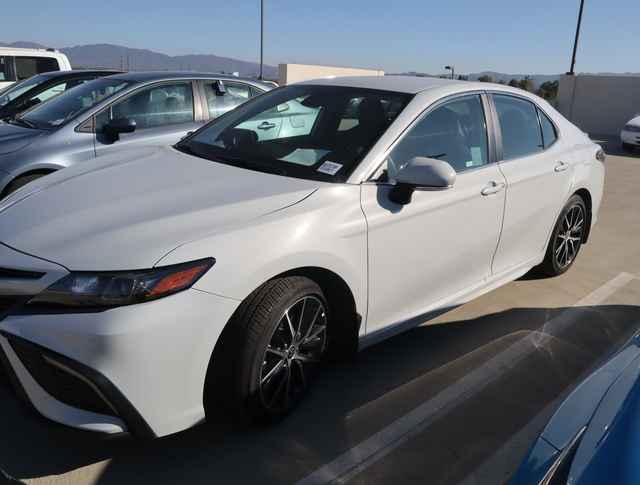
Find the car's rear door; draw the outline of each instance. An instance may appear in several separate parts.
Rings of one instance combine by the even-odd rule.
[[[563,142],[550,118],[537,105],[525,98],[507,94],[493,93],[492,98],[498,124],[498,152],[500,156],[499,166],[507,181],[505,213],[500,241],[493,263],[493,273],[498,274],[535,264],[541,258],[558,215],[568,197],[572,182],[574,160],[571,151]]]
[[[415,122],[389,152],[386,162],[388,175],[377,182],[362,184],[362,208],[368,224],[369,298],[367,333],[376,332],[390,325],[398,324],[443,308],[455,301],[457,295],[465,294],[482,285],[491,274],[491,262],[498,243],[504,204],[504,179],[495,161],[491,123],[486,100],[481,94],[471,94],[448,99],[432,108]],[[440,190],[416,190],[409,205],[398,205],[389,199],[394,171],[414,157],[438,158],[450,163],[458,173],[454,186]]]
[[[95,116],[96,146],[96,157],[108,152],[134,146],[155,145],[163,146],[175,144],[190,131],[195,130],[203,124],[202,108],[198,94],[194,89],[194,82],[190,80],[182,80],[157,83],[139,88],[122,99],[116,101]],[[135,132],[119,134],[119,139],[115,141],[104,133],[104,126],[111,120],[124,118],[135,121],[136,127]]]

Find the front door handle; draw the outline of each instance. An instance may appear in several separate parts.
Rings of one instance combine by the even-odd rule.
[[[498,193],[504,189],[506,185],[502,182],[498,182],[492,181],[480,191],[483,196],[486,196]]]
[[[566,163],[561,161],[557,163],[554,169],[555,172],[562,172],[568,169],[569,167],[570,166]]]
[[[258,125],[258,129],[264,130],[268,130],[276,127],[276,124],[265,121]]]

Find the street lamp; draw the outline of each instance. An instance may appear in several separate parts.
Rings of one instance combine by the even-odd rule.
[[[264,49],[263,51],[264,37],[264,0],[261,0],[261,16],[260,39],[260,66],[259,79],[263,81],[263,55]]]
[[[577,25],[575,37],[574,42],[572,58],[570,70],[566,75],[575,75],[574,70],[576,59],[576,55],[578,44],[581,26],[584,4],[584,0],[580,0],[580,5]]]
[[[445,70],[450,70],[451,72],[451,78],[453,81],[455,74],[455,66],[451,66],[447,65],[449,66],[445,66]]]

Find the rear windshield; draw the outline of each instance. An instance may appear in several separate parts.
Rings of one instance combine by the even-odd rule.
[[[289,176],[343,183],[369,150],[403,109],[411,98],[408,94],[350,87],[303,85],[293,85],[274,90],[262,95],[219,118],[175,147],[196,156],[246,168]]]
[[[114,78],[101,78],[86,83],[76,88],[70,90],[26,112],[21,117],[39,128],[52,129],[59,127],[119,92],[135,83],[134,81],[123,80]]]

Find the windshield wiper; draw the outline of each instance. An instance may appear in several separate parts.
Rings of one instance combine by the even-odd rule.
[[[7,119],[6,121],[9,123],[33,129],[37,129],[38,128],[36,124],[28,120],[14,116]]]

